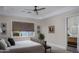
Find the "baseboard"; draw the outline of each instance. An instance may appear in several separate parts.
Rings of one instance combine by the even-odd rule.
[[[77,50],[79,53],[79,46],[77,46]]]
[[[60,48],[61,49],[66,50],[66,47],[61,46],[56,44],[53,44],[50,46],[54,47],[52,46]]]

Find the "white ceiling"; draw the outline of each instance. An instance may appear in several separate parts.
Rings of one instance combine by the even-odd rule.
[[[12,16],[16,16],[25,17],[36,19],[43,19],[48,17],[53,16],[66,12],[73,10],[79,7],[75,7],[71,6],[73,7],[69,6],[40,6],[37,8],[42,8],[42,7],[46,8],[46,9],[39,11],[39,15],[35,15],[37,14],[33,12],[31,13],[27,13],[30,11],[28,10],[24,10],[27,9],[34,9],[34,7],[32,6],[0,6],[0,15]],[[25,11],[25,12],[24,13],[24,11]]]

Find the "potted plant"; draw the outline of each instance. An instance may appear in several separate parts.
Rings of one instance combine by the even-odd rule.
[[[44,34],[40,33],[39,32],[38,38],[39,40],[44,41],[45,37]]]

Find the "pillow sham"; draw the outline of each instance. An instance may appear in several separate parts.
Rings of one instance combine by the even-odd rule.
[[[9,40],[5,40],[5,41],[7,45],[7,47],[10,47],[12,45],[7,41]]]
[[[4,39],[1,39],[0,42],[0,49],[5,50],[6,50],[7,46],[7,45]]]
[[[8,38],[8,42],[12,45],[10,46],[14,46],[15,44],[15,40],[14,42],[13,38]]]

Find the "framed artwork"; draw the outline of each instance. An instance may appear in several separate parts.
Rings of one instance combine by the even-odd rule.
[[[40,26],[37,26],[37,33],[40,33]]]
[[[7,30],[7,26],[6,28],[7,24],[5,23],[1,23],[2,34],[6,34]]]
[[[55,26],[50,26],[48,27],[49,33],[55,33]]]

